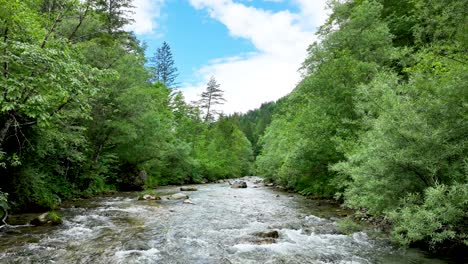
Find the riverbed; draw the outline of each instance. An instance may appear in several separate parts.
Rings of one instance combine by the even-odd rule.
[[[345,235],[338,231],[336,220],[345,213],[339,207],[331,205],[319,205],[299,195],[285,193],[262,185],[253,189],[255,178],[248,178],[246,189],[233,189],[226,183],[196,185],[199,191],[185,192],[194,204],[187,204],[180,201],[139,201],[136,193],[121,193],[111,196],[78,201],[60,211],[64,221],[63,225],[52,227],[34,227],[27,225],[8,227],[0,233],[0,263],[172,263],[176,264],[201,263],[225,264],[234,263],[244,264],[255,263],[357,263],[447,263],[442,260],[430,258],[421,251],[397,249],[384,239],[379,239],[363,231]],[[179,192],[177,187],[165,187],[157,190],[162,193]],[[261,237],[273,231],[277,231],[278,237]]]

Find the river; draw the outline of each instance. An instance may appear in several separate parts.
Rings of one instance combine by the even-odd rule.
[[[418,250],[400,250],[392,246],[386,240],[373,238],[364,232],[358,232],[348,235],[339,234],[335,223],[336,215],[342,209],[332,206],[321,206],[301,196],[288,194],[266,187],[253,188],[252,177],[246,189],[231,189],[227,183],[197,185],[199,191],[187,192],[194,204],[185,204],[180,201],[138,201],[136,192],[84,200],[60,211],[64,221],[63,225],[52,227],[41,227],[23,226],[9,227],[0,234],[0,263],[178,263],[182,264],[195,263],[236,263],[243,264],[256,263],[398,263],[447,263],[441,260],[431,259]],[[258,232],[274,231],[278,232],[278,238],[260,238]],[[178,187],[165,187],[158,191],[169,193],[178,192]]]

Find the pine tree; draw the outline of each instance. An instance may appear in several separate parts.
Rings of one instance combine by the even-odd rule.
[[[155,75],[153,79],[154,82],[159,82],[163,83],[166,87],[170,88],[174,88],[176,85],[176,79],[178,75],[178,70],[175,66],[171,49],[167,42],[163,42],[162,47],[158,48],[153,58],[150,59],[153,65],[155,71]]]
[[[207,84],[206,91],[201,94],[201,99],[197,102],[201,109],[205,109],[206,113],[205,112],[204,122],[214,121],[215,115],[220,113],[217,110],[213,109],[214,106],[224,104],[225,100],[223,96],[224,91],[218,88],[221,86],[217,82],[213,76],[212,76]]]
[[[123,29],[124,26],[134,22],[130,15],[134,13],[133,9],[134,7],[132,1],[133,0],[98,0],[96,2],[97,10],[103,13],[105,21],[104,22],[106,27],[109,34],[120,33],[124,32]]]

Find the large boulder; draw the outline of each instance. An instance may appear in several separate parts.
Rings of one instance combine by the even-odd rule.
[[[189,186],[183,186],[185,187],[181,187],[180,190],[183,191],[195,191],[199,190],[195,187]]]
[[[247,183],[244,181],[234,181],[236,182],[232,183],[231,188],[247,188]]]
[[[182,199],[184,200],[189,198],[189,196],[183,193],[178,193],[171,195],[167,197],[170,200],[182,200]]]

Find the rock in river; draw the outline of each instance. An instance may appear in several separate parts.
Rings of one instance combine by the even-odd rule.
[[[279,237],[279,235],[278,231],[274,230],[273,231],[263,232],[258,232],[254,234],[256,236],[262,238],[273,238],[275,239]]]
[[[247,188],[247,183],[244,181],[235,181],[231,186],[231,188]]]
[[[186,199],[182,202],[185,204],[195,204],[195,203],[188,199]]]
[[[184,200],[189,198],[188,195],[181,193],[178,193],[168,196],[168,199],[171,200],[179,200],[184,199]]]
[[[181,187],[180,190],[181,191],[195,191],[199,190],[195,187],[187,186],[183,186],[185,187]]]
[[[30,224],[35,226],[50,225],[57,225],[62,224],[62,220],[59,215],[55,212],[47,212],[35,217],[32,221],[31,219]]]
[[[154,195],[146,194],[141,197],[139,197],[139,200],[161,200],[161,197]]]

